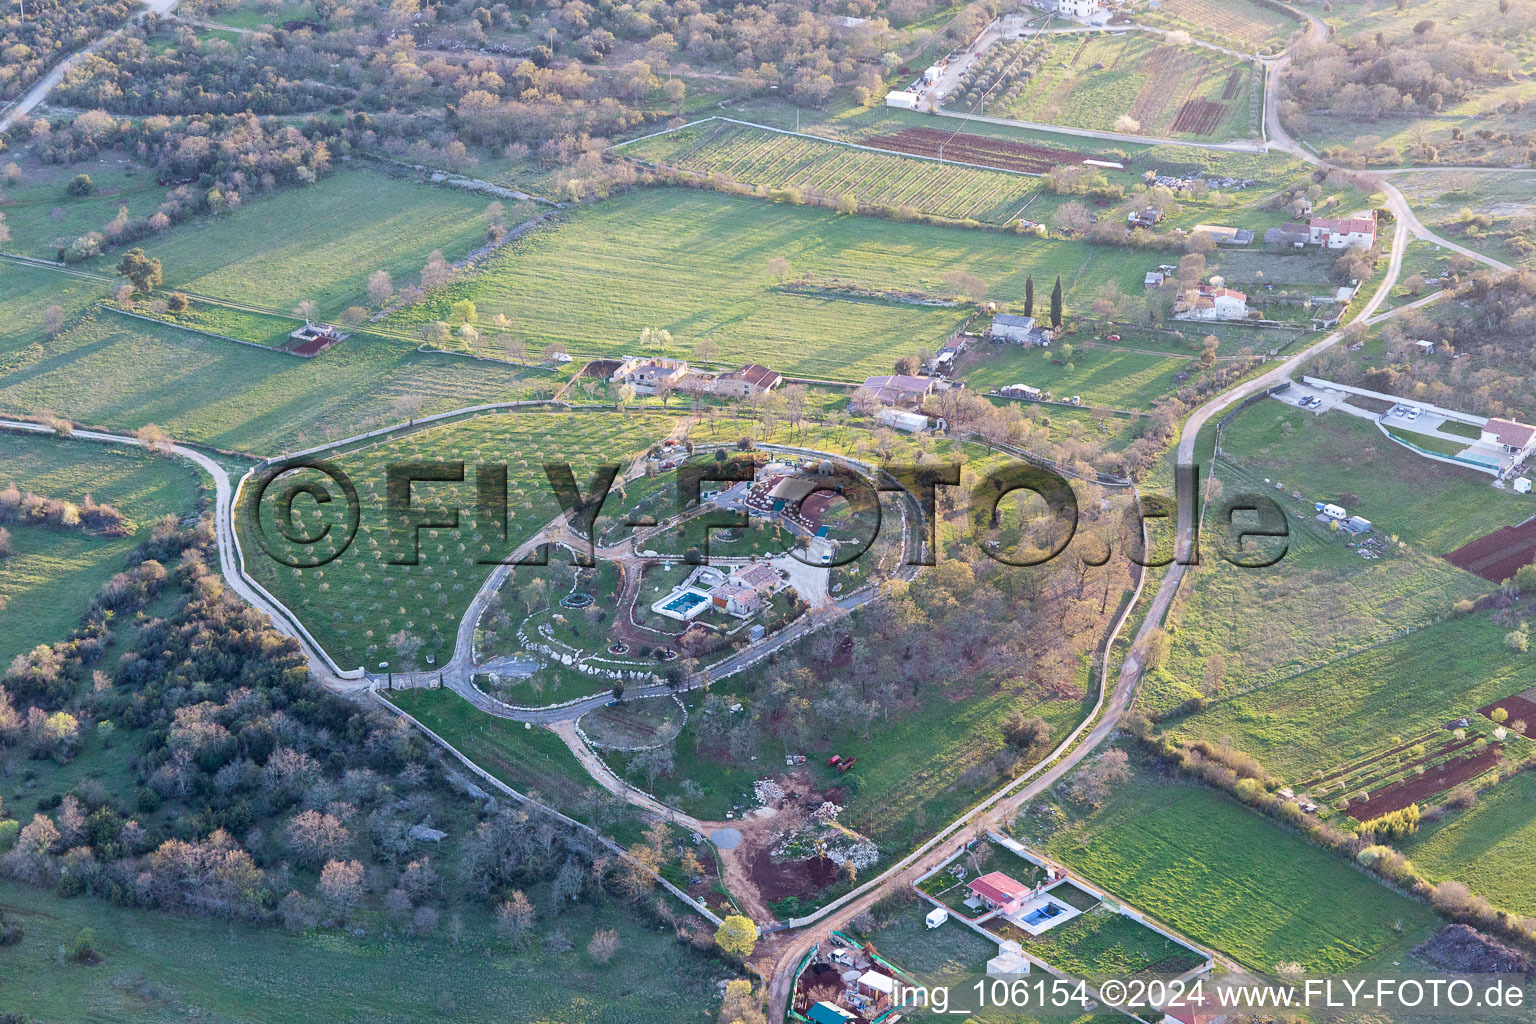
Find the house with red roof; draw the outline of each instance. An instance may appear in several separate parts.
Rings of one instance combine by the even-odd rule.
[[[992,872],[975,878],[968,885],[969,891],[991,909],[1006,915],[1016,912],[1033,894],[1033,889],[1001,872]]]
[[[1166,1007],[1160,1024],[1220,1024],[1227,1019],[1228,1014],[1220,1009],[1203,1005],[1199,1006],[1182,1005]]]
[[[1309,243],[1332,249],[1341,249],[1357,246],[1368,249],[1374,246],[1378,221],[1374,210],[1368,216],[1338,219],[1313,217],[1308,221]]]
[[[1522,424],[1511,420],[1491,418],[1481,427],[1481,442],[1495,446],[1504,452],[1513,456],[1515,462],[1521,461],[1536,445],[1536,426]]]

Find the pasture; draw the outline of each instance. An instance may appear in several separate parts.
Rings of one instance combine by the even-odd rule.
[[[578,359],[636,353],[643,327],[666,328],[674,339],[664,355],[689,357],[705,338],[713,344],[712,363],[764,362],[783,373],[850,381],[889,371],[894,360],[921,347],[934,348],[960,325],[965,312],[876,300],[785,292],[770,260],[787,260],[786,282],[807,274],[877,289],[947,294],[946,273],[960,267],[982,279],[990,299],[1021,300],[1026,275],[1033,273],[1037,286],[1062,274],[1069,312],[1108,279],[1139,288],[1144,260],[1136,254],[1064,241],[838,215],[824,210],[677,188],[643,189],[573,213],[556,228],[534,232],[508,245],[471,275],[388,318],[386,325],[403,330],[448,317],[451,303],[464,297],[476,302],[481,320],[501,312],[511,320],[510,333],[527,341],[531,351],[560,342]]]
[[[1509,651],[1503,641],[1507,629],[1492,622],[1485,612],[1435,623],[1322,666],[1213,703],[1208,708],[1172,723],[1171,730],[1180,739],[1230,740],[1232,746],[1256,757],[1268,771],[1287,781],[1301,782],[1316,771],[1342,766],[1384,746],[1395,736],[1406,738],[1429,732],[1508,695],[1536,685],[1536,667],[1529,657]]]
[[[0,665],[39,644],[63,640],[108,578],[124,569],[124,557],[150,534],[156,519],[164,515],[186,516],[198,510],[200,485],[194,470],[180,462],[131,449],[85,441],[0,433],[0,489],[14,483],[22,490],[80,503],[88,493],[99,503],[114,506],[128,518],[129,535],[118,538],[40,526],[9,526],[13,555],[0,560]]]
[[[1536,820],[1528,811],[1536,797],[1536,773],[1524,770],[1481,795],[1475,805],[1462,811],[1449,811],[1443,820],[1424,824],[1418,834],[1399,844],[1405,853],[1431,880],[1460,880],[1497,907],[1522,915],[1536,914],[1536,880],[1529,868],[1529,855],[1536,838]]]
[[[1318,847],[1216,791],[1159,776],[1156,769],[1133,759],[1134,774],[1098,809],[1084,814],[1065,804],[1066,821],[1053,826],[1043,814],[1025,813],[1016,827],[1021,837],[1137,907],[1195,940],[1215,948],[1256,969],[1270,972],[1280,962],[1295,961],[1311,971],[1347,972],[1375,956],[1404,951],[1421,941],[1438,921],[1431,909],[1394,893]]]
[[[485,241],[487,197],[449,188],[424,185],[365,170],[339,171],[301,188],[286,189],[256,199],[223,216],[193,220],[144,243],[146,251],[162,260],[166,287],[286,311],[305,299],[316,302],[321,316],[333,318],[349,305],[364,304],[367,277],[380,268],[391,273],[397,288],[415,283],[430,254],[437,249],[451,262]],[[517,224],[524,211],[515,204],[506,204],[506,223]]]
[[[1068,339],[1049,348],[982,344],[973,346],[974,355],[968,355],[959,371],[970,388],[986,392],[1014,384],[1024,384],[1052,391],[1056,401],[1080,395],[1085,405],[1132,411],[1150,411],[1155,400],[1172,394],[1180,388],[1175,375],[1197,368],[1193,360],[1171,356],[1152,355],[1106,344],[1089,348]]]
[[[856,198],[860,203],[895,207],[908,206],[921,212],[954,219],[969,219],[997,225],[1012,220],[1040,188],[1036,180],[1023,175],[985,170],[917,158],[880,154],[721,120],[712,121],[618,148],[618,154],[651,163],[771,189],[793,189],[809,195]]]
[[[718,1002],[709,983],[710,963],[615,901],[599,906],[583,903],[556,908],[547,885],[529,890],[542,931],[558,927],[576,948],[568,953],[547,953],[538,943],[522,952],[494,939],[490,914],[474,911],[463,914],[464,939],[454,944],[443,934],[424,940],[327,930],[296,934],[281,929],[117,907],[98,899],[61,900],[50,893],[7,880],[0,883],[0,910],[26,930],[20,944],[7,950],[8,977],[28,979],[26,984],[6,984],[5,1008],[41,1020],[174,1024],[192,1019],[214,1024],[251,1021],[253,1006],[260,1006],[260,1019],[275,1024],[306,1024],[317,1019],[364,1019],[386,1024],[442,1019],[473,1024],[643,1024],[706,1019]],[[58,954],[82,927],[92,928],[103,963],[88,968]],[[623,953],[601,968],[583,952],[589,937],[598,928],[617,930]],[[445,987],[444,979],[472,971],[475,984]]]
[[[1052,38],[1018,98],[1004,110],[989,111],[1005,117],[1104,131],[1116,130],[1118,119],[1126,115],[1138,122],[1140,133],[1154,136],[1216,140],[1248,137],[1254,130],[1258,76],[1251,62],[1197,47],[1169,45],[1146,33],[1130,32],[1118,34],[1068,34]]]
[[[148,217],[164,201],[168,188],[155,185],[155,171],[111,154],[83,164],[51,165],[25,161],[21,183],[4,186],[0,209],[11,231],[11,239],[2,247],[8,252],[53,260],[60,246],[66,246],[82,235],[100,230],[117,215],[119,208],[126,207],[131,217]],[[73,179],[82,172],[90,176],[96,192],[88,197],[70,196],[66,190]]]
[[[357,487],[361,506],[356,539],[333,562],[310,568],[290,568],[264,553],[258,531],[271,538],[274,549],[289,560],[313,564],[311,553],[332,552],[342,534],[342,520],[325,518],[322,507],[308,499],[295,504],[297,530],[283,531],[276,518],[281,501],[263,500],[258,524],[254,490],[246,490],[237,517],[249,573],[292,609],[343,668],[389,662],[392,668],[440,666],[452,655],[458,621],[491,568],[561,511],[542,466],[548,461],[570,462],[579,485],[585,488],[594,466],[628,459],[670,429],[671,421],[659,416],[598,413],[554,413],[538,410],[476,417],[418,431],[330,457]],[[386,501],[386,472],[390,466],[426,460],[462,460],[466,465],[463,482],[416,483],[411,490],[411,506],[439,523],[456,517],[460,525],[425,528],[417,532],[393,519]],[[508,502],[504,541],[489,511],[477,507],[478,463],[507,464]],[[312,549],[286,545],[281,538],[301,531],[315,537],[324,524],[333,524],[336,531]],[[324,479],[307,469],[285,477],[285,484]],[[415,557],[420,564],[394,564]],[[405,644],[390,639],[404,633]]]
[[[400,403],[419,399],[422,413],[553,392],[552,379],[502,363],[472,361],[456,355],[418,352],[409,342],[361,334],[309,361],[83,307],[106,293],[106,286],[37,269],[0,265],[0,365],[0,414],[38,415],[48,410],[87,425],[127,431],[155,422],[176,438],[236,451],[272,454],[318,444],[406,418]],[[70,314],[84,312],[55,338],[46,338],[38,328],[44,308],[57,302]]]
[[[593,809],[601,791],[559,737],[541,725],[526,729],[523,723],[494,717],[483,712],[451,690],[438,688],[388,691],[389,699],[474,761],[480,767],[519,792],[542,801],[573,818],[591,823]]]

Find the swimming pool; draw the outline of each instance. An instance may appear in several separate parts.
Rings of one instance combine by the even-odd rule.
[[[1048,902],[1024,916],[1023,920],[1029,924],[1036,925],[1055,918],[1064,912],[1063,907],[1053,902]]]
[[[696,591],[689,590],[681,593],[663,605],[664,610],[678,614],[684,615],[706,602],[708,598],[704,595]]]

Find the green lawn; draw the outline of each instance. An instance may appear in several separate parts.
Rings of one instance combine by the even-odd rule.
[[[266,455],[313,445],[405,418],[394,406],[401,397],[420,396],[423,413],[528,396],[535,387],[550,394],[552,378],[497,363],[471,361],[458,356],[417,352],[409,342],[358,334],[316,358],[307,360],[226,342],[93,309],[54,339],[44,337],[38,327],[44,310],[55,303],[72,315],[106,294],[107,286],[41,269],[0,266],[0,414],[39,414],[50,411],[90,425],[128,431],[155,422],[176,438]]]
[[[1143,971],[1162,976],[1178,975],[1202,962],[1204,958],[1128,917],[1101,905],[1024,943],[1026,949],[1049,964],[1074,976],[1094,981],[1110,977],[1123,979]]]
[[[1436,881],[1458,880],[1500,908],[1521,914],[1536,914],[1536,878],[1530,870],[1529,857],[1536,834],[1536,820],[1528,811],[1536,797],[1536,773],[1525,771],[1511,777],[1481,796],[1471,809],[1450,812],[1443,821],[1424,825],[1418,834],[1399,846],[1421,871]]]
[[[156,313],[152,307],[140,302],[130,311],[145,316],[154,316],[171,324],[278,349],[290,341],[290,333],[302,324],[296,319],[273,314],[258,313],[193,300],[181,313]]]
[[[559,226],[520,238],[483,264],[483,270],[388,319],[389,326],[405,330],[448,316],[448,305],[461,297],[475,300],[481,320],[502,312],[532,350],[560,341],[577,357],[616,356],[637,351],[640,331],[648,326],[671,331],[669,355],[688,357],[703,338],[715,342],[717,363],[766,362],[782,372],[856,381],[870,374],[889,373],[894,360],[921,347],[936,348],[963,320],[963,310],[785,293],[768,261],[781,256],[790,264],[790,274],[851,281],[879,290],[908,289],[947,294],[946,272],[960,267],[984,280],[991,298],[1020,301],[1030,272],[1042,288],[1062,274],[1069,310],[1109,278],[1139,288],[1145,260],[1137,254],[1072,242],[844,216],[817,209],[677,188],[639,190],[575,212]]]
[[[1041,843],[1045,850],[1100,885],[1195,940],[1222,950],[1245,964],[1267,972],[1280,962],[1295,961],[1314,971],[1344,972],[1381,953],[1406,949],[1420,941],[1437,922],[1429,908],[1399,896],[1323,850],[1216,791],[1181,782],[1163,782],[1140,767],[1096,813],[1058,829]]]
[[[1178,722],[1173,731],[1182,738],[1231,739],[1233,746],[1258,758],[1267,769],[1288,780],[1300,781],[1319,769],[1341,765],[1386,744],[1392,736],[1410,737],[1426,732],[1500,698],[1536,685],[1536,661],[1507,649],[1502,641],[1507,629],[1494,624],[1484,612],[1438,623],[1322,667],[1223,701]]]
[[[23,490],[79,503],[88,493],[99,503],[112,505],[128,517],[134,532],[123,538],[107,538],[73,530],[59,530],[38,526],[9,526],[14,554],[0,562],[0,665],[38,644],[63,640],[103,584],[124,567],[124,557],[149,535],[157,518],[168,513],[180,517],[197,511],[200,483],[193,469],[179,462],[139,451],[89,442],[0,433],[0,488],[14,483]]]
[[[343,668],[387,662],[397,669],[408,663],[386,639],[403,629],[424,644],[414,660],[419,667],[444,664],[451,655],[459,619],[491,567],[561,511],[543,467],[546,461],[570,462],[579,485],[586,489],[593,469],[603,461],[626,462],[671,427],[671,419],[650,415],[623,416],[616,413],[553,413],[537,410],[477,417],[431,428],[334,456],[336,464],[352,480],[362,501],[357,539],[334,561],[311,568],[290,568],[263,553],[251,508],[242,506],[237,515],[248,571],[294,611]],[[423,460],[462,460],[466,465],[463,482],[416,483],[412,489],[412,507],[443,520],[458,508],[460,527],[423,528],[418,536],[391,521],[386,503],[386,473],[392,465]],[[478,464],[508,464],[507,536],[504,542],[477,509]],[[306,551],[284,547],[275,517],[280,501],[264,500],[261,523],[290,561],[315,562]],[[321,522],[335,522],[336,529],[319,548],[340,542],[342,519],[324,519],[322,507],[305,498],[294,506],[315,531]],[[313,471],[300,471],[284,481],[321,480]],[[414,555],[420,564],[393,564]],[[257,497],[254,488],[244,494],[247,504]]]
[[[590,822],[598,787],[560,738],[540,725],[525,729],[525,723],[498,718],[482,712],[451,690],[443,689],[392,690],[388,695],[394,702],[467,756],[483,769],[521,793],[541,799],[574,818]]]
[[[479,1024],[650,1024],[712,1020],[718,1002],[710,980],[732,973],[639,919],[619,901],[553,908],[547,887],[529,891],[538,911],[540,935],[558,927],[576,949],[553,955],[537,944],[520,953],[492,939],[488,914],[464,913],[464,940],[456,945],[446,937],[447,918],[437,938],[414,940],[328,931],[294,935],[279,929],[115,907],[87,896],[69,900],[9,881],[0,881],[0,910],[26,930],[20,945],[5,950],[4,1007],[33,1019],[88,1024],[171,1024],[175,1022],[305,1024],[318,1020],[364,1020],[386,1024],[439,1020]],[[102,962],[91,967],[74,964],[59,953],[84,926],[92,929]],[[599,969],[583,950],[595,929],[616,929],[622,952]],[[474,984],[452,984],[455,977],[473,977]]]

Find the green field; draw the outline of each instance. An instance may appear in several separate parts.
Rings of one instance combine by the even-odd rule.
[[[1422,826],[1419,833],[1399,845],[1414,864],[1434,881],[1459,880],[1501,909],[1524,915],[1536,913],[1536,878],[1529,869],[1529,857],[1536,834],[1536,820],[1528,811],[1536,797],[1536,773],[1524,770],[1480,796],[1477,803],[1469,809],[1449,812],[1444,820]]]
[[[1074,976],[1094,981],[1110,977],[1123,979],[1145,971],[1160,976],[1178,975],[1200,964],[1204,958],[1130,918],[1101,905],[1032,939],[1021,940],[1027,950],[1049,964]]]
[[[89,897],[67,900],[7,880],[0,883],[0,909],[26,929],[21,944],[5,950],[4,1008],[35,1020],[90,1024],[169,1024],[173,1022],[307,1024],[316,1020],[365,1020],[387,1024],[437,1020],[484,1024],[646,1024],[710,1020],[718,1002],[709,979],[732,974],[729,968],[693,953],[670,932],[641,921],[620,902],[552,906],[548,891],[530,890],[542,933],[558,927],[576,947],[569,953],[547,953],[537,944],[522,953],[492,939],[488,915],[465,913],[463,942],[453,943],[446,937],[417,940],[326,931],[298,934],[226,921],[211,921],[116,907]],[[82,927],[92,928],[102,962],[91,967],[74,964],[60,953]],[[583,950],[595,929],[617,930],[622,953],[605,967],[598,967]],[[453,977],[473,977],[473,984],[449,984]]]
[[[989,105],[988,113],[1016,119],[1105,131],[1116,130],[1117,119],[1127,114],[1140,125],[1139,133],[1159,137],[1221,140],[1246,137],[1254,132],[1254,97],[1259,87],[1253,63],[1196,47],[1168,45],[1145,33],[1067,34],[1050,39],[1033,75],[1013,102],[996,108]],[[1204,108],[1204,116],[1197,116],[1196,107]]]
[[[1432,554],[1441,555],[1501,526],[1516,524],[1534,512],[1530,499],[1491,487],[1488,475],[1425,459],[1385,439],[1368,420],[1335,412],[1318,416],[1272,401],[1248,408],[1226,426],[1221,447],[1251,472],[1283,482],[1286,491],[1299,490],[1309,504],[1315,501],[1335,502],[1372,521],[1380,531],[1393,535]]]
[[[311,185],[282,191],[246,204],[226,216],[194,220],[144,244],[147,251],[162,260],[166,287],[287,311],[301,300],[315,300],[323,317],[333,317],[349,305],[365,303],[365,284],[372,271],[390,271],[397,287],[414,283],[430,254],[437,249],[452,261],[482,242],[488,225],[480,215],[489,202],[485,197],[454,189],[417,184],[366,171],[345,171],[330,175]],[[515,203],[504,211],[509,225],[522,219]]]
[[[249,573],[294,611],[343,668],[388,662],[398,670],[408,660],[391,649],[387,638],[403,629],[423,643],[415,661],[419,667],[444,664],[453,652],[456,629],[467,605],[493,566],[561,510],[543,469],[546,461],[570,462],[580,487],[587,488],[593,467],[609,460],[625,462],[670,429],[670,420],[652,415],[623,416],[616,413],[554,413],[540,410],[478,417],[411,433],[333,457],[336,465],[353,480],[361,500],[360,524],[355,541],[335,560],[315,568],[290,568],[265,555],[257,538],[255,517],[245,505],[236,514]],[[391,465],[420,460],[463,460],[465,481],[414,484],[411,504],[437,519],[458,507],[460,528],[421,529],[419,537],[419,564],[392,564],[391,559],[411,557],[413,532],[397,530],[386,512],[386,471]],[[508,464],[508,518],[506,542],[494,535],[492,522],[478,518],[476,465]],[[273,518],[280,501],[263,501],[261,522],[281,548],[281,533]],[[311,520],[322,521],[322,508],[306,498],[294,507]],[[311,479],[312,471],[300,471],[284,483]],[[335,544],[342,534],[339,527],[324,543]],[[248,503],[257,497],[253,489],[242,496]],[[303,551],[293,548],[289,557],[298,560]]]
[[[302,324],[294,318],[227,307],[194,300],[180,313],[156,313],[152,306],[136,303],[130,311],[143,316],[153,316],[170,324],[278,349],[290,341],[290,333]]]
[[[1209,708],[1179,721],[1173,731],[1182,738],[1230,739],[1234,747],[1256,757],[1270,771],[1289,781],[1301,781],[1315,771],[1343,764],[1387,744],[1391,737],[1420,735],[1503,697],[1536,685],[1536,665],[1529,657],[1508,651],[1502,640],[1507,630],[1481,614],[1441,622],[1327,665],[1213,704]]]
[[[213,339],[99,310],[89,312],[54,339],[44,339],[36,328],[47,305],[58,304],[71,314],[106,294],[106,286],[40,269],[0,265],[0,358],[0,414],[36,415],[50,411],[88,425],[128,431],[155,422],[177,439],[264,454],[298,449],[406,418],[394,403],[409,396],[420,397],[423,414],[481,403],[529,396],[530,387],[552,388],[551,377],[523,374],[514,366],[418,351],[408,342],[359,334],[316,358],[307,360]]]
[[[1045,349],[1021,346],[982,344],[976,347],[976,362],[962,373],[969,388],[986,392],[1017,383],[1050,390],[1058,402],[1080,394],[1084,405],[1134,411],[1149,411],[1156,400],[1175,393],[1181,385],[1173,378],[1181,372],[1199,370],[1194,361],[1174,356],[1156,356],[1105,345],[1088,348],[1076,345],[1070,356],[1064,357],[1061,344]]]
[[[5,187],[0,209],[11,231],[11,239],[2,247],[8,252],[53,260],[59,245],[67,245],[88,232],[99,231],[116,216],[120,207],[127,207],[131,217],[148,217],[164,200],[168,189],[155,184],[156,171],[133,164],[111,167],[99,163],[59,165],[28,164],[20,184]],[[89,174],[97,192],[87,197],[68,196],[66,188],[80,172]]]
[[[559,341],[576,357],[617,356],[637,352],[640,333],[647,326],[669,330],[674,340],[666,355],[688,357],[705,337],[716,343],[716,363],[765,362],[781,372],[855,381],[890,370],[894,360],[921,347],[934,348],[960,325],[964,311],[783,292],[768,262],[782,256],[794,277],[808,273],[883,290],[908,289],[946,295],[945,272],[961,267],[986,282],[989,298],[1021,300],[1028,273],[1042,286],[1062,274],[1069,310],[1109,278],[1138,289],[1144,272],[1142,256],[1081,243],[836,215],[828,211],[686,189],[654,188],[637,191],[576,212],[556,229],[537,231],[510,244],[465,280],[389,318],[387,325],[408,331],[425,322],[448,318],[450,302],[465,297],[476,302],[481,320],[503,312],[532,351]]]
[[[900,156],[887,156],[717,119],[618,149],[618,154],[701,174],[716,174],[737,182],[831,197],[854,196],[862,205],[907,206],[924,213],[993,224],[1007,223],[1039,190],[1039,183],[1030,177]]]
[[[128,518],[133,532],[123,538],[107,538],[79,531],[33,526],[9,526],[14,554],[0,562],[0,665],[39,644],[63,640],[108,578],[123,570],[125,556],[149,535],[157,518],[168,513],[181,517],[197,511],[200,486],[195,471],[180,462],[128,448],[54,438],[0,433],[0,489],[14,483],[22,490],[79,503],[88,493],[99,503],[114,506]]]
[[[528,729],[521,723],[495,717],[482,712],[454,692],[444,689],[395,690],[389,694],[390,699],[502,782],[577,819],[592,823],[594,804],[602,792],[560,738],[540,725]]]
[[[1421,940],[1437,921],[1429,908],[1401,897],[1319,848],[1218,792],[1182,782],[1163,782],[1139,767],[1099,810],[1059,828],[1041,842],[1044,850],[1100,885],[1191,938],[1227,953],[1244,964],[1265,971],[1290,960],[1314,971],[1345,972],[1382,953],[1406,950]]]

